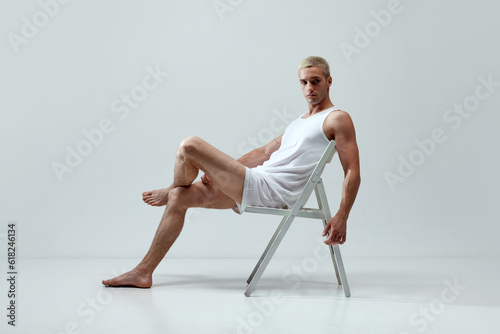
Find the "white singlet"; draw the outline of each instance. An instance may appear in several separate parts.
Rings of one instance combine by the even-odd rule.
[[[273,152],[269,159],[261,165],[254,168],[246,168],[242,203],[237,203],[237,208],[232,209],[237,213],[242,214],[246,206],[255,206],[280,208],[293,207],[329,142],[323,130],[323,124],[327,116],[334,110],[341,110],[332,106],[328,109],[307,118],[302,118],[305,114],[300,116],[289,124],[285,130],[280,147],[277,151]]]

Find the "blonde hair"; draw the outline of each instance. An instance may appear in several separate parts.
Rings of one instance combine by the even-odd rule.
[[[301,61],[299,65],[299,71],[301,69],[300,68],[319,67],[322,69],[323,74],[327,79],[330,75],[330,68],[328,62],[323,58],[316,56],[309,56]]]

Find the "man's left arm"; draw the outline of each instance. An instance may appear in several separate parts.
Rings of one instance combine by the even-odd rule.
[[[353,205],[361,182],[360,173],[359,155],[354,126],[352,120],[347,112],[341,111],[334,115],[330,115],[326,120],[325,124],[326,132],[332,136],[336,142],[336,147],[340,161],[344,171],[344,180],[342,188],[342,196],[340,206],[337,212],[328,222],[323,232],[323,236],[329,234],[327,239],[323,242],[328,245],[343,244],[346,240],[347,220],[351,209]]]

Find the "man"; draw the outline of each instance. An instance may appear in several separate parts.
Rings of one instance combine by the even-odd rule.
[[[331,218],[323,232],[323,236],[330,234],[324,242],[328,245],[343,244],[346,240],[346,222],[360,184],[359,156],[354,127],[349,114],[334,107],[329,97],[329,89],[332,83],[328,63],[321,57],[308,57],[299,64],[299,79],[301,88],[308,104],[309,110],[291,123],[283,134],[264,146],[254,150],[236,160],[197,137],[190,137],[182,141],[178,149],[174,170],[174,181],[168,188],[143,192],[143,202],[153,206],[166,206],[164,213],[150,248],[142,261],[131,271],[112,279],[101,281],[106,286],[133,286],[148,289],[152,284],[152,274],[180,233],[183,225],[187,208],[194,207],[225,209],[232,209],[241,214],[246,205],[274,207],[292,207],[330,140],[336,140],[336,147],[345,175],[340,206],[335,216]],[[198,182],[193,183],[200,170],[205,173]]]

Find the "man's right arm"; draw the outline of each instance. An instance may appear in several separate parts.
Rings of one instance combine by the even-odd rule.
[[[245,166],[251,168],[261,165],[270,158],[271,154],[277,150],[278,150],[281,145],[281,141],[283,134],[263,146],[253,150],[236,160]]]

